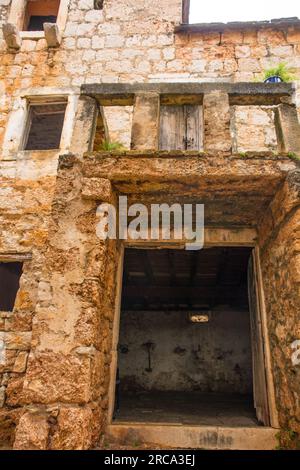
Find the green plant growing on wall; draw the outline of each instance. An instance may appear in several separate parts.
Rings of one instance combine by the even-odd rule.
[[[291,159],[296,161],[300,161],[300,156],[293,152],[288,152],[287,156]]]
[[[97,150],[101,151],[120,151],[125,150],[125,148],[122,143],[118,142],[109,142],[108,140],[104,140]]]
[[[263,77],[263,81],[264,81],[271,77],[276,76],[280,77],[282,81],[286,83],[291,82],[297,80],[297,77],[291,72],[291,68],[288,67],[286,63],[279,63],[278,65],[273,67],[266,70],[265,71]]]

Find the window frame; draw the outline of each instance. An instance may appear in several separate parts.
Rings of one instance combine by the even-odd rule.
[[[28,100],[27,105],[27,111],[25,119],[25,125],[22,137],[20,143],[20,151],[32,152],[39,151],[39,152],[44,151],[57,151],[61,149],[61,144],[63,136],[64,125],[65,121],[68,102],[67,98],[62,99],[46,100],[45,101],[41,99],[37,100]],[[51,148],[42,150],[40,149],[26,149],[31,128],[32,124],[32,108],[39,106],[47,106],[47,104],[52,105],[61,105],[61,104],[65,105],[64,119],[61,131],[60,143],[58,148]]]
[[[26,8],[27,0],[12,0],[9,14],[7,23],[14,25],[17,29],[20,35],[21,39],[27,39],[36,40],[40,39],[45,38],[45,31],[27,31],[22,29],[24,25]],[[70,0],[60,0],[60,4],[58,12],[56,24],[60,33],[64,31],[67,19],[68,12]]]
[[[39,87],[37,88],[24,90],[21,96],[16,97],[13,103],[13,108],[10,114],[6,128],[4,138],[0,160],[17,160],[33,152],[40,152],[56,154],[59,152],[67,152],[70,150],[76,113],[77,109],[80,92],[69,88],[59,88]],[[65,115],[61,138],[60,149],[40,150],[23,150],[24,139],[23,141],[27,122],[28,110],[30,104],[39,103],[45,104],[58,102],[66,102],[66,106]]]
[[[190,0],[182,0],[182,24],[189,24],[190,5]]]

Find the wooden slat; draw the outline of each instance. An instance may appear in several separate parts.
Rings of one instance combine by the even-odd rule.
[[[203,121],[201,112],[202,108],[198,105],[172,105],[168,106],[162,105],[160,112],[160,149],[165,150],[201,150],[202,146]]]
[[[252,345],[253,379],[254,395],[254,403],[256,410],[258,420],[268,427],[270,423],[268,400],[265,364],[263,339],[260,310],[257,295],[255,268],[253,254],[249,261],[248,270],[248,287],[249,303],[251,327]]]
[[[161,106],[160,113],[160,149],[165,150],[185,150],[185,122],[184,113],[185,111],[183,106],[175,106]]]
[[[186,150],[200,150],[202,146],[202,138],[201,111],[201,107],[197,105],[185,105],[186,127]]]

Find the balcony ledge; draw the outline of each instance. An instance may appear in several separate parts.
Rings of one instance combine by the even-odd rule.
[[[172,99],[176,101],[176,96],[195,98],[195,94],[199,96],[216,91],[220,91],[229,94],[230,105],[277,105],[288,100],[293,101],[295,90],[295,83],[263,83],[241,82],[232,83],[228,82],[216,83],[197,83],[193,82],[181,83],[161,83],[102,83],[86,84],[81,86],[81,95],[84,95],[96,98],[99,104],[104,106],[115,105],[133,105],[135,95],[139,93],[157,93],[162,95],[162,99],[168,99],[171,104]]]

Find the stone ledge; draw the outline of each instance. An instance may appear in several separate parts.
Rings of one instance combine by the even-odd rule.
[[[161,95],[187,95],[190,97],[194,95],[202,95],[216,91],[220,91],[229,94],[230,104],[255,104],[259,105],[266,104],[279,104],[288,97],[292,97],[295,91],[295,85],[292,83],[279,83],[275,84],[242,82],[234,83],[225,82],[217,83],[198,83],[134,83],[130,84],[124,83],[102,83],[86,84],[81,86],[81,94],[96,98],[101,105],[105,106],[113,104],[116,105],[133,105],[134,101],[134,96],[139,93],[157,93]]]
[[[118,443],[130,443],[133,439],[144,444],[148,443],[177,448],[220,450],[275,450],[277,443],[276,435],[279,430],[267,427],[243,427],[201,426],[157,424],[135,423],[127,423],[117,424],[108,425],[106,436]]]
[[[297,157],[286,152],[276,153],[268,151],[264,152],[257,152],[251,151],[240,153],[233,153],[229,151],[223,152],[224,151],[212,152],[203,152],[187,150],[124,150],[119,151],[108,151],[86,152],[84,155],[84,159],[96,158],[98,160],[109,157],[122,158],[122,157],[139,158],[179,158],[188,158],[192,157],[217,159],[222,158],[228,158],[236,160],[258,159],[265,161],[277,161],[288,160],[290,161]]]
[[[220,22],[216,23],[199,23],[191,24],[185,23],[181,24],[175,28],[175,33],[204,33],[217,32],[221,33],[225,31],[233,31],[256,30],[268,28],[277,29],[285,29],[289,27],[296,27],[300,28],[300,20],[296,16],[291,18],[273,19],[269,21],[248,21],[242,22],[238,21],[225,23]]]
[[[297,169],[297,163],[286,157],[280,158],[274,156],[262,158],[260,153],[249,158],[234,156],[226,156],[202,154],[203,155],[190,155],[183,152],[166,153],[162,158],[157,152],[149,152],[145,154],[140,153],[114,154],[88,154],[81,163],[81,170],[84,178],[105,178],[110,180],[117,189],[125,194],[136,193],[156,192],[177,194],[201,195],[224,194],[224,190],[233,194],[255,194],[269,197],[275,194],[280,184],[282,184],[289,172]]]

